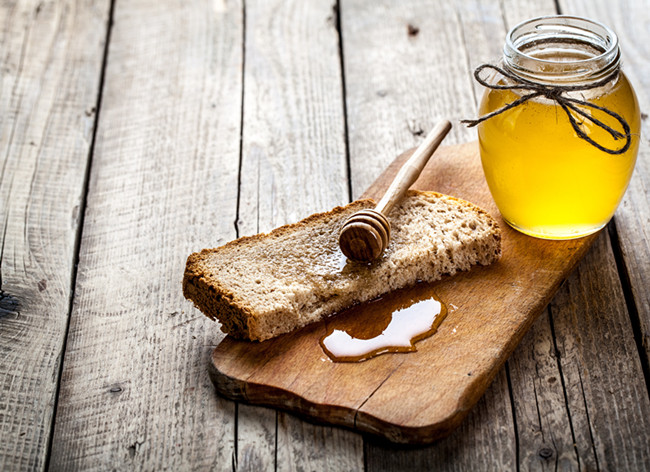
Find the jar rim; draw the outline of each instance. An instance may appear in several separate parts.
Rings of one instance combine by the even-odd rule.
[[[613,30],[604,24],[597,21],[577,16],[567,15],[549,15],[526,20],[512,27],[507,34],[503,52],[506,65],[526,74],[539,74],[542,67],[563,66],[565,74],[571,69],[573,78],[586,77],[597,72],[610,71],[620,65],[620,53],[618,37]],[[553,58],[536,57],[530,54],[526,47],[533,47],[546,42],[565,42],[592,48],[596,50],[593,56],[582,58],[565,57],[560,60]],[[530,70],[525,64],[537,66]]]

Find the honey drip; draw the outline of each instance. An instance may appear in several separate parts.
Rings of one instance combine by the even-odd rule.
[[[361,362],[385,353],[408,352],[416,351],[415,343],[434,334],[447,313],[446,307],[437,297],[427,284],[419,284],[413,287],[400,290],[371,301],[356,306],[341,313],[327,323],[327,334],[320,339],[321,346],[326,354],[335,362]]]

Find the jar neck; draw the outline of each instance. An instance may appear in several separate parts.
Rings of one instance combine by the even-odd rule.
[[[506,38],[503,58],[504,66],[517,76],[537,83],[559,85],[576,84],[587,84],[601,80],[615,72],[620,66],[620,50],[617,36],[611,29],[597,22],[583,18],[568,16],[548,16],[525,21],[511,29]]]

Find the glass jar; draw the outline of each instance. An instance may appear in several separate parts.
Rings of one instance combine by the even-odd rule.
[[[633,88],[620,70],[620,51],[617,37],[611,29],[599,23],[578,17],[553,16],[528,20],[514,27],[507,35],[502,66],[507,75],[495,74],[489,81],[491,86],[516,88],[487,88],[480,106],[480,116],[496,113],[478,125],[481,160],[490,191],[505,221],[514,228],[528,235],[549,239],[567,239],[585,236],[601,229],[611,218],[621,200],[631,178],[639,145],[640,111]],[[528,94],[535,95],[502,112],[497,111]],[[617,138],[591,118],[621,134]],[[629,126],[629,130],[614,116],[608,111],[620,116]],[[612,150],[611,154],[598,146]]]

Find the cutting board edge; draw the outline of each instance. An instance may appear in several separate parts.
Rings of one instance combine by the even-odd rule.
[[[297,415],[306,420],[316,424],[338,426],[360,433],[369,433],[381,440],[399,444],[426,445],[446,436],[459,425],[471,409],[472,405],[460,407],[441,421],[418,426],[398,425],[361,411],[361,407],[351,408],[324,403],[314,402],[283,388],[240,380],[219,371],[214,362],[209,362],[209,376],[218,394],[228,399],[252,405],[274,408]],[[359,422],[359,413],[363,419]]]
[[[230,399],[257,406],[262,406],[279,409],[302,417],[316,423],[325,424],[333,424],[355,430],[354,418],[358,409],[324,403],[313,402],[302,396],[280,387],[237,379],[219,370],[215,358],[217,354],[216,347],[211,357],[208,368],[209,376],[218,394]]]

